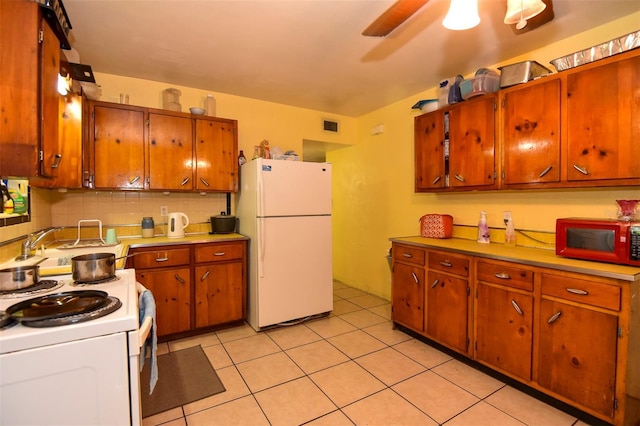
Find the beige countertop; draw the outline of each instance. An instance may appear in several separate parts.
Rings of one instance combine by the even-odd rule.
[[[129,248],[152,247],[150,246],[169,245],[194,244],[243,240],[248,240],[248,237],[237,233],[219,234],[199,233],[201,234],[193,234],[180,238],[171,238],[164,236],[157,236],[150,238],[135,237],[133,238],[123,238],[120,242]]]
[[[597,276],[617,279],[627,281],[640,281],[640,268],[636,267],[572,259],[556,256],[554,250],[549,250],[524,247],[511,247],[496,243],[484,244],[471,240],[457,238],[443,239],[424,238],[417,236],[408,236],[406,237],[393,237],[389,239],[391,242],[412,245],[426,248],[441,249],[459,253],[492,259],[516,262],[528,265],[555,269],[563,271],[582,273]]]

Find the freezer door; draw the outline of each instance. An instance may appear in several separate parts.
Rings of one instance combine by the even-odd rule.
[[[262,160],[256,165],[259,166],[257,183],[258,187],[258,217],[310,215],[331,215],[331,163],[320,163],[274,160]]]
[[[257,300],[249,301],[256,311],[259,328],[330,311],[333,309],[333,288],[331,234],[331,216],[317,216],[315,217],[283,217],[259,219],[258,223],[259,235],[256,240],[252,240],[252,244],[257,244],[257,275],[255,280]]]

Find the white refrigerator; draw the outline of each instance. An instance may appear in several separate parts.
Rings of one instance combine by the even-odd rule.
[[[333,309],[333,302],[331,198],[331,164],[263,159],[259,158],[248,162],[241,166],[240,185],[236,214],[239,219],[239,232],[250,238],[249,246],[247,320],[252,327],[258,331],[264,328],[327,313]]]

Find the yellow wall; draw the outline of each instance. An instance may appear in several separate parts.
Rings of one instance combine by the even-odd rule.
[[[239,147],[249,159],[253,152],[253,147],[265,139],[269,141],[271,147],[279,146],[283,151],[293,150],[300,155],[302,154],[303,139],[338,144],[352,145],[357,143],[357,122],[355,118],[242,97],[216,92],[214,87],[209,90],[196,89],[177,85],[100,73],[95,73],[96,80],[102,87],[101,101],[118,102],[120,92],[129,94],[130,104],[154,108],[162,108],[162,91],[168,88],[175,88],[181,91],[180,101],[183,112],[188,112],[190,107],[203,107],[206,94],[214,94],[217,106],[216,116],[238,120],[238,131]],[[322,130],[322,118],[339,121],[339,132],[336,134]]]
[[[612,217],[616,210],[615,199],[640,199],[640,190],[634,188],[566,191],[539,191],[481,192],[457,194],[414,194],[413,137],[413,118],[421,113],[410,109],[417,100],[435,98],[435,87],[358,118],[358,145],[329,153],[326,159],[334,164],[334,277],[338,280],[386,298],[390,298],[390,272],[385,255],[390,246],[389,237],[419,235],[418,218],[427,213],[445,213],[454,216],[454,224],[476,226],[480,210],[487,210],[489,227],[503,228],[502,215],[503,210],[512,210],[516,229],[554,232],[556,218],[573,216]],[[513,63],[525,60],[534,60],[547,65],[550,60],[638,30],[640,21],[640,12],[590,31],[505,62]],[[371,128],[382,123],[385,130],[383,134],[371,136]],[[489,64],[477,64],[478,69]],[[473,70],[460,70],[465,74]],[[503,64],[496,64],[489,67],[494,68]]]

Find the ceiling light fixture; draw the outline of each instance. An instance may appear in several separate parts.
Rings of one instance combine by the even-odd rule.
[[[509,25],[516,24],[516,29],[521,30],[527,25],[527,21],[541,13],[546,8],[546,4],[541,0],[507,0],[507,11],[504,19],[504,23]]]
[[[442,23],[445,28],[452,30],[464,30],[472,28],[476,26],[480,23],[480,18],[478,14],[478,0],[451,0],[450,6],[449,10]]]

